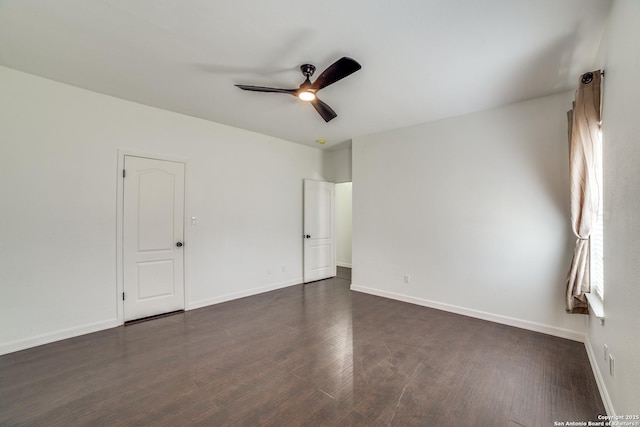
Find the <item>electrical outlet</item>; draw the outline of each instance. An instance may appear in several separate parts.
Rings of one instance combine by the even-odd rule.
[[[284,265],[282,265],[281,268],[282,273],[286,272],[286,266]]]
[[[411,276],[409,274],[405,274],[404,277],[404,283],[406,284],[410,284],[411,282]]]
[[[615,361],[613,355],[609,354],[609,364],[610,376],[613,377],[614,377],[614,371]]]
[[[605,362],[608,361],[608,347],[605,343],[604,345],[604,360]]]

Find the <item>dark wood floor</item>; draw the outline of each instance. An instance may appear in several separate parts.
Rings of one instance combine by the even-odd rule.
[[[555,421],[592,421],[605,412],[582,344],[572,341],[350,291],[348,279],[338,278],[297,286],[167,317],[70,339],[0,357],[0,426],[129,426],[133,425],[274,426],[553,426]]]

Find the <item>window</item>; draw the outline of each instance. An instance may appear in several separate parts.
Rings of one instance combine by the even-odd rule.
[[[598,213],[598,221],[591,233],[590,238],[590,266],[591,288],[591,293],[595,293],[600,299],[603,299],[603,282],[604,264],[603,260],[604,256],[603,231],[603,211],[601,207]]]
[[[604,268],[604,257],[603,214],[603,178],[602,134],[600,131],[600,143],[596,145],[596,162],[596,179],[599,189],[599,207],[597,221],[592,230],[590,236],[590,277],[591,293],[597,295],[602,301],[604,294],[603,290]]]

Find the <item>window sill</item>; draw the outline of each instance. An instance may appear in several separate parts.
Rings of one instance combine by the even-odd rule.
[[[604,311],[603,300],[595,294],[586,293],[585,295],[588,301],[590,308],[590,312],[596,317],[603,320],[604,318]]]

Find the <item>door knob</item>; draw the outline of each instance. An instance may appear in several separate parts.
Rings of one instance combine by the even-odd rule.
[[[311,236],[307,234],[306,236],[305,234],[305,238],[309,239],[310,237],[311,239]]]
[[[182,247],[183,245],[183,243],[181,242],[177,242],[176,245],[178,247]]]

